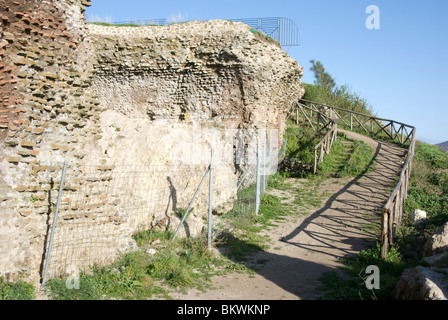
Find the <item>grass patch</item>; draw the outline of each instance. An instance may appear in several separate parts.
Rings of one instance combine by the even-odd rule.
[[[20,280],[14,283],[10,283],[5,281],[3,277],[0,277],[0,300],[31,300],[35,299],[35,290],[34,285],[25,282]]]
[[[279,222],[284,220],[284,217],[291,213],[289,212],[282,203],[280,198],[276,196],[268,194],[263,194],[261,197],[261,204],[260,208],[259,215],[255,217],[255,221],[261,228],[275,226],[275,222]]]
[[[296,160],[302,163],[310,165],[314,163],[314,153],[313,148],[319,143],[321,139],[320,135],[319,135],[309,128],[305,126],[301,127],[298,127],[289,119],[287,123],[287,128],[285,134],[285,138],[287,142],[286,146],[285,157],[291,160]]]
[[[349,278],[344,280],[335,272],[329,272],[324,274],[320,279],[322,285],[320,289],[323,293],[321,300],[389,300],[393,298],[393,290],[399,278],[405,269],[414,267],[418,265],[419,259],[408,260],[403,258],[396,246],[389,249],[387,256],[384,260],[379,258],[380,246],[378,242],[377,244],[369,249],[361,251],[356,258],[348,259],[344,261],[346,267],[345,270]],[[366,268],[371,265],[376,265],[380,271],[380,290],[371,289],[366,288],[366,280],[368,276],[366,273]]]
[[[285,190],[287,190],[291,188],[291,184],[286,182],[286,176],[280,172],[276,172],[275,174],[270,176],[268,182],[268,189]]]
[[[66,279],[53,279],[47,282],[54,300],[84,300],[119,299],[146,299],[157,295],[168,299],[169,293],[163,286],[175,288],[180,287],[186,288],[191,287],[203,287],[207,285],[210,278],[217,273],[217,268],[230,262],[222,257],[218,257],[208,250],[207,245],[203,238],[191,239],[181,239],[171,242],[172,234],[158,231],[148,231],[135,236],[135,240],[142,249],[125,255],[120,260],[113,264],[105,267],[94,267],[88,272],[80,273],[80,288],[71,290],[66,288]],[[156,252],[151,256],[145,249],[153,246]]]
[[[321,187],[321,185],[324,180],[320,177],[316,177],[316,178],[308,180],[295,190],[295,198],[293,203],[303,209],[320,208],[324,200],[328,194]]]
[[[448,169],[448,153],[439,148],[439,147],[418,141],[417,142],[416,147],[415,160],[417,161],[424,162],[430,167],[434,169]]]
[[[280,45],[280,43],[273,38],[260,31],[254,29],[250,29],[250,33],[251,32],[258,36],[261,39],[271,43],[273,43],[277,45]]]
[[[229,224],[234,232],[230,233],[223,233],[218,240],[221,247],[226,247],[228,257],[239,262],[248,261],[254,253],[269,248],[268,243],[269,239],[259,234],[263,230],[275,226],[275,223],[283,221],[286,216],[291,214],[289,208],[283,203],[279,197],[265,193],[262,196],[258,215],[255,214],[255,208],[251,207],[249,211],[238,211],[236,208],[223,217]]]
[[[346,137],[344,134],[338,133],[338,137],[332,146],[330,154],[324,156],[324,161],[318,165],[318,173],[339,178],[350,176],[356,176],[367,173],[373,170],[374,158],[375,151],[364,142]],[[321,136],[306,126],[298,127],[289,119],[286,131],[285,138],[287,142],[285,153],[285,165],[280,165],[283,171],[280,175],[291,177],[310,178],[311,173],[310,171],[314,163],[314,148],[321,140]]]
[[[439,227],[448,221],[448,154],[436,146],[431,145],[421,142],[417,142],[411,178],[408,193],[408,197],[404,204],[404,211],[409,215],[413,210],[418,209],[426,211],[429,216],[425,224],[421,225],[420,230],[424,229],[431,234]]]
[[[160,26],[158,25],[143,25],[128,23],[130,24],[115,24],[104,22],[89,22],[90,24],[104,26],[108,26],[125,27],[134,27],[151,26]]]
[[[372,148],[362,141],[347,138],[341,135],[334,143],[330,154],[325,156],[323,162],[318,167],[318,172],[321,174],[330,175],[336,178],[353,177],[371,172],[373,169],[374,154],[375,152],[373,148]]]
[[[335,175],[339,177],[350,176],[356,176],[367,173],[372,171],[372,161],[374,154],[374,150],[369,146],[365,143],[361,141],[355,140],[353,147],[351,151],[348,159],[342,167]]]

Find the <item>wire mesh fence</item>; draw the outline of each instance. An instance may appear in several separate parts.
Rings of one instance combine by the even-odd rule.
[[[52,203],[54,215],[59,206],[58,219],[50,224],[55,223],[54,233],[46,238],[54,238],[51,247],[48,240],[46,246],[47,258],[46,265],[51,258],[48,271],[49,276],[60,274],[70,266],[75,266],[81,270],[96,264],[101,265],[111,263],[118,255],[136,248],[131,236],[145,230],[156,228],[167,230],[177,221],[180,214],[190,200],[193,188],[197,185],[203,171],[202,167],[174,168],[167,166],[121,166],[117,167],[101,166],[85,166],[81,168],[69,164],[64,179],[64,183],[58,204]],[[195,202],[195,209],[199,212],[207,206],[203,200]],[[188,226],[185,232],[189,233]]]
[[[286,142],[285,140],[280,149],[273,145],[273,141],[277,140],[266,139],[265,141],[259,141],[258,148],[256,154],[251,160],[246,162],[247,164],[239,177],[237,188],[237,197],[234,202],[233,208],[228,214],[234,221],[236,225],[249,221],[251,216],[259,214],[262,196],[267,191],[269,176],[276,172],[278,164],[284,157]]]
[[[258,214],[262,195],[266,190],[269,175],[275,171],[278,163],[278,148],[272,146],[269,137],[256,144],[255,150],[244,149],[244,155],[236,153],[235,158],[244,157],[244,161],[235,161],[236,165],[217,164],[213,165],[213,159],[206,165],[193,165],[189,164],[178,166],[164,165],[156,166],[112,165],[72,166],[69,161],[63,178],[63,164],[57,164],[61,178],[47,191],[53,195],[49,199],[50,213],[48,217],[43,257],[43,283],[48,278],[62,275],[75,266],[79,270],[85,270],[94,265],[107,265],[116,260],[120,255],[137,248],[133,236],[138,233],[149,229],[177,230],[181,236],[205,236],[208,230],[209,241],[213,230],[220,227],[211,223],[211,213],[218,215],[229,213],[237,217]],[[61,189],[59,182],[64,182]]]

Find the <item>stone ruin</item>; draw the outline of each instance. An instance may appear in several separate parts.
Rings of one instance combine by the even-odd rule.
[[[211,147],[216,150],[214,214],[220,214],[232,207],[241,170],[234,160],[235,140],[233,133],[243,130],[279,132],[274,143],[281,144],[287,113],[304,92],[301,82],[302,68],[278,45],[260,37],[245,24],[219,20],[163,26],[131,27],[104,26],[87,23],[84,17],[85,8],[92,3],[88,0],[5,0],[0,3],[0,146],[0,275],[9,280],[22,279],[37,282],[41,279],[54,215],[63,163],[67,160],[68,168],[61,199],[60,216],[57,223],[50,269],[50,276],[63,275],[68,267],[86,268],[91,265],[111,263],[121,254],[135,248],[134,233],[160,226],[173,229],[179,222],[178,209],[186,208],[209,163]],[[190,236],[201,231],[208,206],[208,186],[200,192],[188,222]]]

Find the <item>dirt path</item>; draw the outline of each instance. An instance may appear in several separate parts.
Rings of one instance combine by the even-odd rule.
[[[320,284],[319,278],[326,272],[333,271],[343,275],[341,259],[354,255],[368,246],[370,240],[377,235],[368,230],[370,225],[380,223],[379,214],[400,171],[405,150],[389,143],[378,142],[364,136],[344,131],[349,137],[364,141],[375,149],[376,164],[373,172],[353,178],[337,179],[329,179],[322,183],[321,190],[330,195],[324,198],[323,205],[319,208],[308,209],[302,218],[292,217],[266,232],[271,240],[270,249],[257,253],[255,260],[268,261],[258,267],[254,275],[234,273],[213,278],[213,289],[203,292],[192,288],[187,294],[173,293],[169,294],[173,299],[194,300],[295,300],[307,299],[312,300],[319,298],[318,288]],[[277,194],[291,202],[295,196],[292,192],[305,183],[299,179],[288,179],[294,186],[287,191],[276,191]]]

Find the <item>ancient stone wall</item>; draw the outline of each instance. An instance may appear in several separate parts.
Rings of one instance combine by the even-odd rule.
[[[245,24],[219,20],[204,22],[193,22],[165,27],[122,27],[90,25],[89,29],[97,52],[98,67],[95,73],[94,87],[99,97],[114,97],[107,102],[109,107],[128,115],[150,117],[154,119],[166,118],[183,119],[189,115],[205,119],[222,120],[237,119],[233,122],[279,126],[284,120],[285,111],[293,100],[303,91],[300,86],[302,71],[295,60],[291,59],[280,46],[261,38]]]
[[[215,149],[214,214],[224,213],[231,208],[235,195],[239,172],[234,160],[235,129],[267,129],[283,132],[285,117],[291,106],[303,93],[300,81],[303,69],[277,45],[259,37],[246,25],[224,21],[194,22],[166,27],[147,27],[137,28],[87,25],[83,14],[90,1],[80,0],[34,1],[6,1],[0,2],[0,100],[0,172],[0,275],[12,280],[20,277],[39,282],[47,255],[50,231],[52,226],[63,162],[67,160],[68,166],[50,265],[50,275],[61,275],[71,266],[82,269],[94,264],[110,263],[120,254],[136,247],[131,235],[140,231],[157,227],[174,229],[179,221],[179,215],[188,205],[209,163],[211,148]],[[208,208],[208,187],[206,182],[181,233],[193,235],[201,231]]]
[[[59,180],[60,169],[57,164],[68,158],[82,158],[87,146],[98,139],[100,131],[94,127],[88,127],[88,122],[95,122],[99,117],[98,103],[90,89],[92,76],[89,70],[89,45],[83,40],[87,25],[82,18],[85,6],[91,3],[87,1],[19,1],[4,1],[0,2],[1,28],[1,79],[0,96],[2,101],[0,134],[1,138],[0,187],[0,275],[10,278],[16,278],[20,275],[35,278],[41,266],[50,214],[53,210],[54,199],[49,199],[53,183]]]

